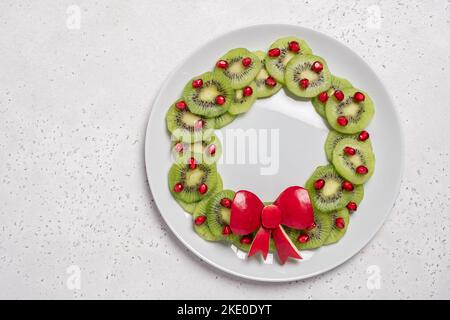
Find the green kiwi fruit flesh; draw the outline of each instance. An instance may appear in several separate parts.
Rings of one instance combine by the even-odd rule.
[[[284,84],[285,78],[285,73],[286,67],[290,60],[294,57],[304,54],[312,54],[312,50],[305,41],[296,37],[289,36],[291,37],[284,37],[277,40],[270,46],[269,50],[277,48],[280,50],[280,54],[276,57],[272,57],[268,56],[265,61],[265,66],[268,72],[272,77],[276,79],[278,83]],[[300,50],[297,52],[292,51],[289,44],[293,41],[299,43]]]
[[[244,91],[244,89],[237,89],[234,91],[234,95],[233,100],[228,112],[233,115],[236,115],[241,114],[246,112],[250,109],[257,98],[256,91],[256,84],[253,80],[249,85],[244,88],[250,87],[251,89],[252,94],[247,96],[245,96]]]
[[[233,200],[234,196],[234,191],[228,190],[224,190],[215,194],[209,199],[207,209],[207,222],[212,234],[221,239],[225,239],[229,236],[223,234],[224,228],[230,224],[230,218],[231,210],[221,204],[221,200],[225,198]]]
[[[364,186],[362,185],[355,185],[355,187],[349,200],[350,201],[355,203],[358,205],[361,203],[364,197]]]
[[[183,92],[184,99],[193,113],[209,118],[216,117],[228,111],[233,98],[233,91],[228,80],[218,73],[206,72],[190,80],[186,85]],[[197,80],[202,80],[202,85],[197,87],[192,84]],[[224,100],[221,105],[217,101],[219,96],[223,96]]]
[[[215,129],[219,129],[229,124],[235,120],[236,116],[236,115],[231,114],[230,112],[226,112],[226,113],[220,115],[214,118],[214,127]]]
[[[296,96],[303,98],[311,98],[316,96],[320,93],[329,89],[331,85],[331,75],[327,65],[324,59],[318,56],[306,54],[295,56],[290,60],[286,67],[285,76],[285,83],[288,90]],[[317,61],[321,63],[324,68],[318,72],[312,70],[313,64]],[[301,84],[304,80],[308,82],[304,88]]]
[[[287,232],[292,241],[298,249],[302,250],[306,250],[313,249],[321,247],[328,237],[332,226],[332,222],[328,213],[321,212],[315,209],[314,216],[315,227],[311,229],[305,230],[300,230],[289,228]],[[303,242],[298,238],[302,235],[307,235],[309,239],[305,242]]]
[[[208,119],[197,115],[189,111],[188,107],[182,110],[178,109],[175,102],[168,110],[166,114],[166,125],[168,130],[172,135],[172,140],[181,141],[189,143],[205,140],[209,140],[214,133],[214,128],[215,126],[214,119]],[[176,102],[182,101],[180,99]]]
[[[187,143],[180,140],[172,142],[172,154],[175,161],[182,161],[186,162],[193,157],[197,157],[203,163],[211,164],[216,162],[220,157],[222,153],[222,147],[221,142],[217,136],[213,135],[208,141],[199,141],[191,143]]]
[[[348,80],[332,75],[331,76],[331,87],[326,91],[328,98],[333,97],[334,92],[337,90],[341,90],[348,87],[352,87],[352,85]],[[318,97],[319,96],[315,96],[311,101],[317,113],[324,118],[326,118],[325,109],[326,101],[324,102],[320,101]]]
[[[353,134],[363,130],[367,127],[374,115],[374,109],[373,102],[369,96],[364,92],[358,89],[351,87],[353,88],[345,88],[341,90],[344,95],[343,101],[339,101],[336,97],[330,97],[327,102],[325,107],[326,117],[329,124],[336,131],[347,134]],[[358,92],[364,94],[364,100],[358,102],[354,99],[354,95]],[[347,123],[343,125],[338,123],[338,118],[345,117]]]
[[[333,152],[333,157],[332,162],[338,173],[346,179],[355,184],[363,184],[371,177],[374,171],[375,161],[375,157],[371,148],[368,144],[350,138],[346,138],[337,143]],[[367,169],[367,173],[359,173],[357,167],[363,166]],[[353,156],[343,151],[347,148],[352,148],[354,152]]]
[[[331,162],[333,157],[333,152],[337,143],[346,138],[351,138],[357,141],[360,141],[359,138],[359,133],[353,134],[352,135],[344,134],[338,132],[333,130],[330,130],[327,137],[324,147],[327,159]],[[365,144],[366,144],[372,148],[372,147],[370,139],[368,139],[364,141],[361,141]]]
[[[205,198],[199,202],[188,203],[181,200],[176,200],[177,202],[184,211],[190,214],[193,214],[197,205],[201,202],[203,202],[207,203],[207,202],[209,198]],[[223,190],[223,184],[222,179],[219,173],[217,171],[217,177],[218,181],[217,184],[215,188],[211,194],[218,192]]]
[[[201,163],[196,157],[197,166],[193,170],[188,162],[181,161],[174,163],[169,171],[169,187],[172,194],[175,199],[183,201],[187,203],[191,203],[200,201],[213,193],[217,183],[217,170],[215,164],[209,165],[205,163]],[[206,186],[206,191],[204,187],[204,186]]]
[[[255,78],[258,73],[262,67],[262,64],[259,58],[254,54],[248,50],[244,48],[237,48],[231,50],[221,57],[219,59],[227,62],[228,64],[226,68],[220,68],[216,66],[213,72],[221,75],[228,80],[230,84],[233,89],[239,89],[243,88],[251,83]],[[243,60],[248,58],[251,59],[249,65],[244,65]]]
[[[312,175],[308,180],[305,185],[308,191],[314,208],[320,211],[327,212],[340,209],[346,206],[351,196],[351,191],[347,191],[341,186],[344,180],[337,172],[331,164],[326,166],[318,166]],[[321,179],[325,180],[322,188],[318,190],[315,189],[315,182]]]
[[[329,214],[331,218],[331,228],[330,233],[328,237],[324,243],[324,245],[328,245],[334,243],[338,241],[343,237],[347,230],[349,223],[349,214],[348,210],[344,208],[344,209],[338,211],[334,211],[330,213]],[[339,228],[336,224],[336,219],[341,218],[342,218],[344,223],[344,224],[343,228]]]
[[[274,79],[274,85],[269,85],[266,81],[270,76],[266,69],[264,65],[265,65],[266,53],[262,51],[257,51],[253,53],[259,57],[261,62],[262,62],[263,66],[257,75],[255,79],[256,87],[256,94],[257,98],[266,98],[271,96],[278,92],[282,87],[282,85]]]

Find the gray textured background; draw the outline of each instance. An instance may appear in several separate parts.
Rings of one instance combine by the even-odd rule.
[[[444,1],[219,1],[3,1],[0,7],[0,298],[276,298],[450,298],[450,217],[449,138],[450,134],[450,75],[450,1]],[[230,29],[260,23],[286,23],[308,27],[329,34],[350,47],[366,60],[390,88],[402,121],[406,143],[406,168],[400,195],[387,223],[367,247],[345,264],[330,272],[312,279],[285,284],[268,285],[238,280],[207,266],[187,251],[169,232],[155,209],[146,181],[143,153],[144,135],[152,100],[165,77],[184,56],[206,41]],[[71,290],[66,284],[72,264],[81,270],[81,289]],[[69,5],[77,5],[81,10],[80,29],[73,29],[66,12]],[[380,289],[374,289],[367,285],[371,265],[380,271]]]

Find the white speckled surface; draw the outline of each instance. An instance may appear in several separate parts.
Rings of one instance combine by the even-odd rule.
[[[0,4],[0,298],[289,298],[450,298],[450,211],[450,144],[443,139],[450,136],[450,44],[450,1],[445,1],[315,1],[258,1],[256,7],[249,1],[156,1],[130,1],[130,5],[108,1],[4,1]],[[405,134],[407,163],[402,187],[396,206],[387,222],[371,243],[347,263],[330,272],[308,280],[276,285],[241,281],[209,267],[191,254],[169,233],[156,210],[146,180],[143,153],[144,135],[152,100],[165,77],[184,55],[214,36],[238,27],[267,22],[302,25],[332,35],[361,55],[386,82],[396,102]],[[78,5],[81,10],[81,29],[66,28],[66,10],[69,5]],[[80,289],[67,286],[67,268],[73,265],[80,267]],[[378,266],[381,281],[379,290],[367,285],[371,266]],[[368,17],[367,13],[376,11],[379,7],[381,19],[377,29],[376,14]]]

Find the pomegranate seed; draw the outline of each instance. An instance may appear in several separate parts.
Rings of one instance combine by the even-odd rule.
[[[368,138],[369,140],[369,133],[366,131],[361,131],[358,137],[358,140],[363,141],[367,140]]]
[[[193,80],[192,84],[193,88],[201,88],[203,85],[203,80],[201,79],[195,79],[197,80]]]
[[[231,208],[232,202],[229,198],[222,198],[220,202],[221,206],[228,208]]]
[[[356,92],[353,97],[353,100],[357,102],[361,102],[365,100],[365,96],[364,94],[360,92]]]
[[[343,150],[346,154],[351,155],[355,155],[356,151],[354,148],[346,146]]]
[[[189,160],[189,166],[191,170],[193,170],[197,168],[197,163],[195,159],[196,158],[191,157]]]
[[[244,88],[243,91],[243,96],[247,97],[252,95],[253,93],[253,89],[249,86],[248,86]]]
[[[341,126],[346,126],[348,123],[348,121],[346,117],[344,116],[339,116],[337,119],[337,123]]]
[[[348,210],[352,211],[356,211],[357,209],[357,204],[354,202],[349,202],[346,207]]]
[[[298,42],[296,41],[293,41],[289,42],[289,50],[293,52],[297,52],[296,53],[300,51],[300,47]]]
[[[215,100],[215,103],[218,105],[223,105],[225,102],[225,97],[221,95],[218,95]]]
[[[252,237],[250,236],[245,236],[241,238],[240,241],[241,244],[245,244],[247,245],[252,243]]]
[[[319,190],[323,188],[325,184],[325,180],[323,179],[318,179],[320,180],[316,180],[314,183],[314,188],[317,190]]]
[[[273,48],[268,51],[268,56],[271,57],[277,57],[281,54],[281,50],[278,48]]]
[[[208,190],[208,188],[206,184],[202,183],[198,188],[198,192],[201,194],[205,194]]]
[[[344,181],[342,184],[342,188],[347,191],[353,191],[354,189],[354,187],[352,183],[348,181]]]
[[[244,58],[242,60],[242,65],[245,67],[251,66],[249,65],[252,63],[252,59],[248,57]]]
[[[184,147],[182,143],[180,142],[178,142],[174,147],[174,148],[176,152],[181,153],[183,151]]]
[[[211,144],[208,148],[208,152],[210,155],[214,155],[216,152],[216,146],[213,144]]]
[[[321,72],[323,69],[323,65],[320,61],[316,61],[312,64],[311,69],[311,70],[317,73]]]
[[[221,60],[217,61],[216,65],[218,68],[225,69],[228,67],[228,62],[224,60]]]
[[[368,168],[364,166],[360,165],[362,166],[358,166],[355,171],[356,171],[357,174],[367,174],[368,172]]]
[[[194,129],[198,130],[203,128],[205,124],[205,123],[203,119],[199,119],[194,125]]]
[[[337,90],[334,92],[334,96],[338,101],[342,101],[344,99],[344,95],[342,91],[341,90]]]
[[[309,80],[305,78],[306,79],[301,79],[299,82],[300,87],[304,89],[306,89],[309,85]]]
[[[317,227],[316,223],[314,223],[307,228],[305,229],[308,231],[310,231]]]
[[[198,216],[194,221],[196,225],[201,225],[206,221],[207,217],[203,215],[202,216]]]
[[[269,76],[270,77],[266,78],[265,83],[266,85],[271,87],[275,87],[277,83],[275,79],[273,77]]]
[[[325,103],[328,99],[328,94],[327,92],[323,92],[319,94],[318,98],[320,102]]]
[[[345,223],[343,218],[339,217],[337,218],[336,218],[335,222],[335,226],[340,229],[346,228],[345,227]]]
[[[187,105],[185,102],[186,101],[178,101],[176,104],[176,108],[180,110],[182,110],[186,109]]]
[[[233,232],[232,231],[229,225],[226,225],[223,229],[222,234],[225,235],[229,235]]]
[[[305,243],[309,241],[310,239],[309,235],[305,234],[302,234],[298,237],[298,241],[301,243]]]
[[[178,193],[182,191],[184,187],[183,186],[181,183],[176,183],[174,186],[173,190]]]

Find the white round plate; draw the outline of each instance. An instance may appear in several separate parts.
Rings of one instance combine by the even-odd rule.
[[[343,263],[364,247],[381,227],[394,204],[399,188],[403,171],[404,153],[403,140],[399,121],[393,102],[382,82],[367,64],[354,52],[333,38],[309,29],[288,25],[259,25],[233,31],[208,42],[185,59],[166,80],[154,102],[147,130],[145,146],[146,166],[149,184],[156,204],[166,223],[181,242],[204,261],[224,271],[239,277],[256,280],[278,282],[302,279],[323,273]],[[183,211],[172,197],[168,188],[167,175],[172,162],[170,151],[170,137],[166,130],[165,115],[168,108],[182,93],[184,85],[193,77],[211,69],[218,58],[229,50],[238,47],[245,47],[251,50],[266,50],[272,42],[283,36],[296,36],[306,40],[315,54],[324,57],[332,73],[345,78],[369,94],[375,102],[375,115],[368,129],[370,133],[376,160],[375,174],[365,186],[365,197],[357,212],[352,214],[347,233],[338,243],[320,248],[314,251],[301,251],[302,261],[291,260],[284,265],[279,264],[275,256],[271,256],[264,262],[260,256],[247,259],[244,253],[225,243],[210,243],[200,238],[192,229],[192,218]],[[317,166],[327,164],[323,146],[329,130],[309,101],[298,101],[291,97],[283,89],[274,96],[256,101],[251,110],[220,131],[225,139],[228,132],[237,133],[228,129],[247,129],[266,145],[264,134],[274,138],[268,142],[274,148],[268,152],[270,161],[266,161],[264,147],[252,152],[253,156],[257,155],[255,163],[250,163],[248,155],[244,164],[233,163],[233,159],[223,160],[231,151],[232,145],[224,146],[222,162],[218,164],[218,170],[223,178],[225,189],[239,190],[244,189],[251,190],[265,201],[274,200],[283,189],[292,185],[303,185]]]

